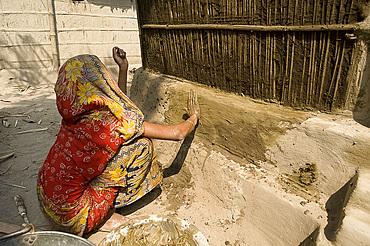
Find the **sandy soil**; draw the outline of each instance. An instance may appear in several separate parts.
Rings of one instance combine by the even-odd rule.
[[[338,245],[347,245],[340,242],[348,241],[348,234],[353,233],[349,228],[359,224],[357,215],[369,212],[367,205],[359,206],[359,201],[367,201],[369,178],[369,157],[370,129],[354,121],[348,111],[337,115],[317,112],[294,111],[276,104],[268,104],[160,75],[138,71],[131,92],[134,102],[142,108],[148,121],[166,124],[181,122],[185,113],[184,109],[188,91],[193,88],[198,92],[203,117],[196,131],[182,142],[154,140],[157,157],[165,168],[165,178],[161,189],[157,189],[138,202],[118,212],[131,217],[152,214],[175,217],[187,221],[200,229],[211,245],[298,245],[319,227],[318,245],[330,245],[324,230],[329,222],[325,207],[329,198],[338,191],[358,172],[360,189],[356,189],[348,205],[355,217],[345,217],[338,239]],[[0,188],[1,200],[0,221],[21,226],[23,222],[15,207],[13,197],[18,194],[24,198],[27,207],[29,219],[36,227],[45,230],[53,229],[39,210],[36,193],[36,180],[38,171],[57,135],[60,125],[60,117],[56,109],[53,88],[56,72],[49,72],[39,82],[23,80],[1,72],[0,104],[1,130],[0,151],[1,156],[15,152],[13,156],[0,161]],[[98,232],[88,236],[91,241],[98,243],[107,233]],[[366,229],[360,242],[368,242],[369,234]],[[362,222],[368,229],[370,222],[365,215]],[[20,134],[22,131],[34,129],[40,131]]]

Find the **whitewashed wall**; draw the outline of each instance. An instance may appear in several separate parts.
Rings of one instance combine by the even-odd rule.
[[[107,66],[114,63],[111,57],[111,49],[114,45],[118,45],[126,50],[131,66],[140,66],[141,62],[138,27],[136,15],[136,3],[131,0],[90,0],[78,2],[73,2],[68,0],[62,1],[55,1],[56,19],[58,33],[60,57],[61,63],[70,57],[79,54],[89,53],[99,56]]]
[[[141,67],[141,61],[138,26],[136,15],[136,4],[134,0],[87,0],[83,1],[61,0],[0,0],[0,70],[39,69],[52,69],[55,65],[53,58],[58,58],[61,65],[67,59],[75,55],[88,53],[98,55],[108,67],[115,68],[114,62],[111,58],[111,50],[114,45],[118,45],[127,51],[130,67]],[[56,28],[57,42],[53,33]],[[55,18],[52,17],[55,12]]]
[[[0,0],[0,7],[0,68],[3,69],[36,68],[47,68],[52,66],[51,59],[51,54],[50,29],[47,2],[45,1],[8,0]]]

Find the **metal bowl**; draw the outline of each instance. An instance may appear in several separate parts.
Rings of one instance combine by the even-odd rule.
[[[84,238],[75,235],[62,232],[54,231],[42,231],[36,232],[28,233],[16,236],[6,239],[0,241],[0,245],[9,246],[52,246],[50,245],[57,246],[94,246],[96,245]]]

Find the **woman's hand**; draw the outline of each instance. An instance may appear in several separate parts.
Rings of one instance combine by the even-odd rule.
[[[197,119],[201,118],[200,117],[200,109],[199,104],[197,99],[197,95],[195,91],[191,90],[190,89],[189,96],[187,104],[187,113],[189,116],[190,118],[192,115],[196,115]]]
[[[122,49],[116,46],[112,49],[113,55],[113,57],[118,66],[122,69],[127,71],[128,67],[128,61],[126,57],[126,52]]]

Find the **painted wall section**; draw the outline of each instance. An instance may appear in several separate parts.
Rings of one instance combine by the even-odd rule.
[[[51,44],[49,36],[50,28],[48,14],[47,1],[6,0],[0,0],[0,68],[5,69],[34,68],[48,68],[52,66],[51,53]]]
[[[60,65],[70,57],[80,54],[96,54],[108,67],[116,68],[111,55],[111,50],[113,46],[117,45],[126,50],[131,67],[141,67],[141,62],[139,34],[136,13],[136,2],[132,0],[112,0],[108,1],[92,0],[79,1],[63,0],[38,0],[34,1],[18,0],[0,0],[0,70],[7,69],[53,69],[55,62],[53,58],[58,57]]]

